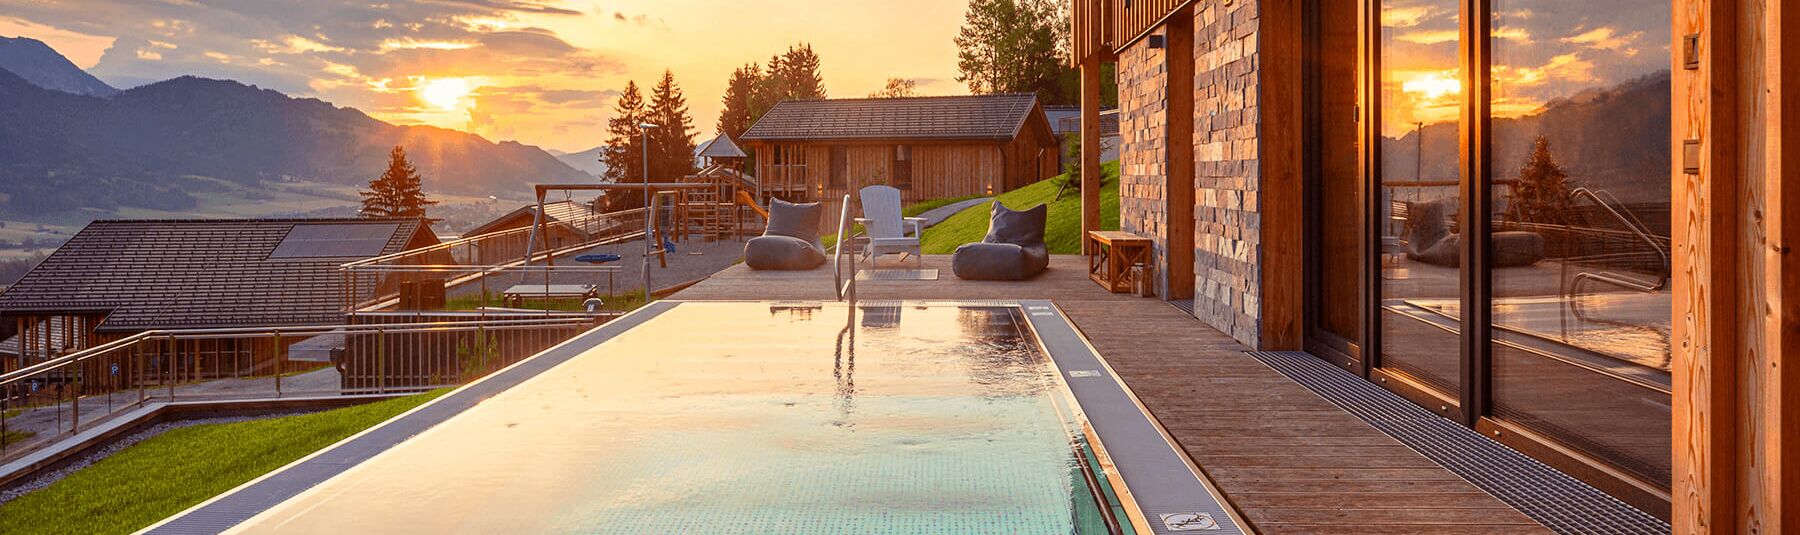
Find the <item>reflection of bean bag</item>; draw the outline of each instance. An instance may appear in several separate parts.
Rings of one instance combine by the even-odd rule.
[[[1412,238],[1408,245],[1407,257],[1424,263],[1447,267],[1460,267],[1460,236],[1448,232],[1447,221],[1441,201],[1414,205],[1412,215]],[[1541,236],[1532,232],[1509,231],[1490,234],[1492,263],[1496,267],[1518,267],[1532,265],[1544,258],[1545,242]]]
[[[819,240],[818,226],[823,207],[818,203],[793,204],[775,198],[769,207],[769,223],[764,235],[749,240],[745,246],[745,262],[751,269],[792,270],[805,270],[817,267],[825,262],[823,247]]]
[[[952,270],[959,278],[977,280],[1024,280],[1037,275],[1047,268],[1049,257],[1043,237],[1047,220],[1047,206],[1041,205],[1022,211],[1013,211],[996,201],[992,206],[989,231],[981,243],[964,244],[955,251],[952,260]]]

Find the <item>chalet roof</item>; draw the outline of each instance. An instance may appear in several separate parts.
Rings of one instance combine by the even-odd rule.
[[[336,267],[347,261],[403,251],[416,235],[435,239],[424,221],[414,218],[370,219],[336,219],[138,220],[103,220],[91,222],[0,296],[0,314],[106,314],[97,330],[114,332],[161,328],[322,324],[341,323],[341,277]]]
[[[728,135],[722,133],[706,142],[699,148],[698,156],[704,158],[748,158],[747,154],[731,140]]]
[[[1070,133],[1080,134],[1080,106],[1057,105],[1055,106],[1044,106],[1044,112],[1053,132],[1059,136]],[[1118,108],[1103,108],[1099,113],[1101,136],[1114,136],[1120,134]]]
[[[600,214],[591,203],[568,200],[561,201],[545,201],[544,208],[546,217],[552,222],[570,222],[592,217]],[[527,224],[536,217],[536,204],[532,203],[504,214],[463,233],[462,237],[470,237],[514,228],[518,225],[509,224],[523,217]]]
[[[772,108],[742,135],[740,139],[757,141],[796,140],[915,139],[926,140],[1012,140],[1037,108],[1036,94],[1012,94],[926,97],[811,100],[784,100]]]

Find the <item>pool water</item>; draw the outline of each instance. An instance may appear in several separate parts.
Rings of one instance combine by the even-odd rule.
[[[792,306],[744,303],[683,303],[426,431],[239,526],[239,531],[346,532],[378,527],[382,532],[652,533],[1087,533],[1095,526],[1097,511],[1076,463],[1092,460],[1071,449],[1082,429],[1056,371],[1013,307],[903,306],[861,308],[852,323],[842,305]]]

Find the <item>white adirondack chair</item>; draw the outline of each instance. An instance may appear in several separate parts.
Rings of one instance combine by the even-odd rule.
[[[881,256],[889,254],[901,254],[903,262],[908,254],[918,258],[919,266],[924,266],[921,251],[920,234],[924,219],[913,217],[903,217],[901,207],[901,190],[885,185],[874,185],[860,189],[860,197],[864,217],[855,219],[857,223],[862,224],[869,237],[863,252],[864,257],[872,262]]]

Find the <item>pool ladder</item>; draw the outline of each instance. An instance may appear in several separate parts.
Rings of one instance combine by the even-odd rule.
[[[836,299],[840,301],[846,301],[854,312],[856,297],[855,291],[858,266],[858,255],[851,251],[854,247],[856,237],[852,235],[854,229],[849,224],[850,218],[851,196],[846,193],[842,199],[833,256],[834,288]],[[847,254],[849,258],[849,275],[845,276],[843,266]]]

